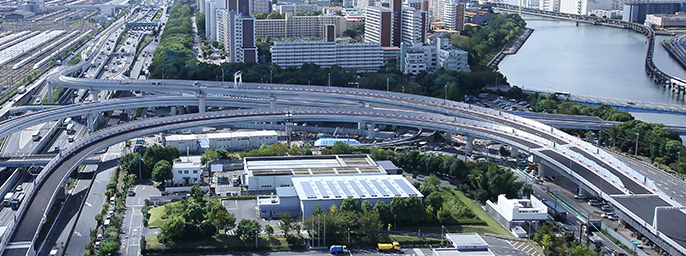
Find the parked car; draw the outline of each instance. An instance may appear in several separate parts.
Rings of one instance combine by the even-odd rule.
[[[574,195],[574,198],[577,199],[582,200],[587,199],[587,196],[585,195]]]
[[[590,206],[600,206],[603,204],[600,201],[596,200],[589,200],[588,203]]]
[[[608,212],[613,210],[613,207],[610,205],[603,205],[601,208],[601,210]]]

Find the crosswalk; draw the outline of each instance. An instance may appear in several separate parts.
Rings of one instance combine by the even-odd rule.
[[[508,242],[517,250],[521,251],[527,254],[527,255],[536,256],[544,256],[540,252],[535,249],[532,245],[525,241],[517,241],[509,240]]]

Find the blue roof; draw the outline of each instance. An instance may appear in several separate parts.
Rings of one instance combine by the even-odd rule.
[[[349,145],[358,145],[361,143],[360,142],[354,139],[344,138],[320,138],[315,141],[314,146],[331,146],[335,143],[340,141],[341,142],[347,143]]]
[[[276,190],[277,195],[281,197],[293,197],[297,196],[297,193],[295,188],[293,187],[277,187]]]

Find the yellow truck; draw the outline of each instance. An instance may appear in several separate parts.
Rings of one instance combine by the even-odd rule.
[[[378,243],[377,248],[377,249],[379,252],[386,251],[400,252],[400,247],[399,242],[395,241],[391,243]]]

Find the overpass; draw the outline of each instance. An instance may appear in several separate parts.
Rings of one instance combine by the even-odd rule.
[[[55,156],[29,156],[27,157],[0,157],[0,167],[28,167],[35,166],[37,167],[44,166],[50,162]],[[96,165],[100,163],[100,157],[91,157],[84,160],[81,164],[90,165]]]
[[[601,119],[601,118],[593,116],[570,115],[560,114],[554,114],[530,112],[523,112],[515,111],[511,113],[521,117],[528,118],[556,128],[558,128],[588,130],[595,130],[608,129],[616,125],[621,124],[621,122],[607,121]],[[665,126],[669,129],[675,131],[681,135],[686,135],[686,126]]]
[[[653,29],[642,24],[627,22],[625,21],[598,17],[547,11],[500,3],[493,3],[493,7],[512,12],[520,12],[528,14],[567,20],[592,24],[609,26],[619,28],[631,29],[645,35],[648,39],[648,47],[645,60],[645,70],[648,76],[655,82],[661,85],[675,93],[686,94],[686,80],[672,76],[658,69],[653,60],[653,56],[655,44],[655,33]]]
[[[126,27],[127,29],[136,30],[151,30],[157,28],[158,28],[159,24],[158,23],[144,22],[129,22],[131,23],[126,23]]]

